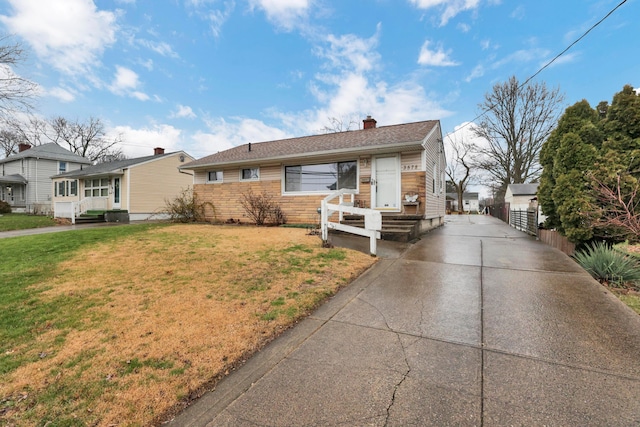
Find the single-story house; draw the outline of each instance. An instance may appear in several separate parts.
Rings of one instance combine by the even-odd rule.
[[[357,207],[374,209],[386,214],[415,214],[422,219],[422,229],[442,225],[445,212],[445,160],[440,123],[436,120],[377,127],[376,120],[369,116],[363,122],[363,129],[263,142],[245,144],[205,157],[184,165],[180,169],[194,171],[194,191],[199,201],[211,203],[215,208],[207,211],[208,219],[222,221],[237,219],[250,221],[239,201],[242,195],[251,192],[261,194],[265,192],[279,204],[289,223],[317,224],[319,220],[318,210],[322,199],[336,190],[349,189],[356,193],[354,203]]]
[[[540,183],[528,183],[524,184],[508,184],[505,194],[505,205],[507,205],[510,213],[508,223],[513,223],[511,211],[518,211],[537,210],[537,224],[543,223],[546,218],[542,213],[537,198],[537,190]]]
[[[525,184],[508,184],[505,194],[505,203],[509,203],[509,210],[526,210],[535,206],[531,203],[537,200],[537,189],[539,185],[538,183],[529,183]],[[535,205],[537,208],[537,203]]]
[[[193,177],[191,173],[181,171],[179,167],[195,159],[182,151],[167,153],[161,148],[154,148],[154,155],[130,159],[102,163],[52,177],[53,185],[55,216],[69,218],[72,213],[76,216],[90,210],[104,211],[113,210],[128,210],[130,220],[142,220],[154,217],[162,218],[161,211],[165,209],[167,200],[171,200],[192,185]]]
[[[463,192],[463,212],[479,212],[480,208],[479,205],[479,192]],[[458,194],[454,192],[455,193],[447,193],[447,210],[454,212],[459,212],[458,203]]]
[[[52,200],[53,194],[50,176],[76,170],[91,164],[90,160],[72,152],[54,143],[48,143],[33,147],[28,144],[19,144],[19,152],[0,160],[0,200],[8,202],[14,212],[23,212],[35,214],[50,214],[52,210]]]

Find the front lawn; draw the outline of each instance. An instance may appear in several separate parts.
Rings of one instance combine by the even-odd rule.
[[[5,231],[28,229],[52,226],[56,225],[55,219],[45,216],[14,213],[8,214],[0,214],[0,232]]]
[[[200,394],[206,385],[228,372],[371,265],[376,260],[363,253],[337,248],[321,248],[319,237],[309,236],[304,229],[197,225],[144,224],[0,239],[0,419],[8,425],[57,425],[136,426],[159,425],[181,404]]]

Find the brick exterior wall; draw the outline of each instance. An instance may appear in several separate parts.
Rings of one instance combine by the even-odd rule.
[[[265,191],[272,196],[286,214],[288,224],[316,224],[320,221],[317,210],[320,206],[321,201],[326,195],[282,195],[280,180],[270,180],[268,181],[242,182],[232,182],[217,184],[194,184],[194,190],[198,201],[209,203],[215,207],[215,217],[213,211],[210,207],[206,207],[206,218],[210,221],[224,222],[230,220],[252,223],[252,221],[240,203],[241,196],[250,190],[256,194],[261,194]],[[425,173],[421,172],[401,173],[402,179],[402,198],[406,192],[417,192],[421,194],[420,198],[421,202],[420,209],[422,214],[424,210],[424,193]],[[360,189],[359,194],[355,196],[356,205],[369,208],[371,201],[371,187],[369,183],[359,182]],[[360,176],[360,181],[367,181],[371,176]]]

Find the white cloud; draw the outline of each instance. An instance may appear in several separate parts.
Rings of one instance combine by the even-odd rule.
[[[8,0],[13,12],[11,16],[0,16],[0,21],[5,24],[9,31],[19,35],[31,45],[39,58],[66,74],[75,75],[89,72],[97,65],[104,50],[115,42],[116,22],[116,13],[98,10],[92,0],[43,1],[39,0]]]
[[[153,41],[145,39],[137,39],[136,42],[140,45],[146,48],[151,50],[156,53],[165,57],[178,58],[179,56],[172,48],[168,43],[164,42]]]
[[[207,155],[211,154],[250,142],[259,142],[282,139],[292,136],[291,135],[275,127],[269,126],[260,120],[245,118],[234,118],[229,122],[222,118],[206,119],[205,122],[208,128],[208,132],[197,132],[192,138],[195,142],[194,151],[204,153]]]
[[[223,8],[213,8],[212,6],[218,2],[218,0],[186,0],[186,6],[192,8],[198,16],[204,20],[209,22],[211,33],[217,38],[222,34],[222,28],[235,9],[235,0],[230,0],[224,1]]]
[[[66,103],[71,102],[75,100],[75,94],[69,90],[59,87],[55,87],[47,91],[48,95],[49,95],[58,99],[62,102]]]
[[[291,30],[301,25],[306,20],[311,4],[311,0],[249,0],[250,9],[260,8],[266,15],[268,20],[280,27],[286,30]]]
[[[442,46],[438,46],[435,50],[430,50],[429,47],[432,41],[426,40],[423,44],[419,55],[418,62],[420,65],[433,66],[456,66],[460,64],[454,61],[449,58],[449,52],[444,52]]]
[[[209,20],[212,33],[215,37],[219,37],[221,33],[224,23],[228,20],[232,13],[235,7],[235,2],[226,2],[224,10],[212,10],[208,12],[207,19]]]
[[[541,61],[549,56],[550,52],[549,50],[540,48],[532,48],[530,49],[524,49],[518,50],[500,60],[493,63],[492,68],[496,69],[503,66],[507,64],[516,63],[525,63],[535,61]]]
[[[325,68],[330,67],[345,70],[352,70],[359,73],[370,71],[376,67],[381,57],[376,50],[378,44],[381,27],[378,23],[376,30],[376,34],[369,38],[364,39],[351,34],[337,36],[330,34],[323,40],[329,45],[326,48],[318,47],[315,54],[330,61]]]
[[[121,148],[128,157],[133,158],[152,155],[154,147],[160,147],[169,152],[182,150],[182,131],[170,125],[162,124],[156,124],[149,127],[145,127],[137,129],[127,126],[117,126],[109,129],[107,132],[107,137],[113,137],[117,135],[122,135],[124,141]]]
[[[447,25],[448,21],[460,13],[465,11],[478,9],[481,0],[409,0],[409,2],[419,9],[423,9],[425,10],[433,8],[437,8],[441,11],[440,26]]]
[[[478,78],[482,77],[485,73],[485,69],[483,65],[479,63],[465,79],[466,82],[469,82],[477,78]]]
[[[514,9],[510,15],[510,17],[514,19],[521,20],[525,17],[525,9],[523,5],[519,5]]]
[[[471,26],[465,23],[459,23],[457,26],[458,29],[464,33],[468,33],[471,29]]]
[[[142,92],[137,90],[140,85],[138,74],[132,70],[121,66],[116,66],[116,73],[113,81],[109,88],[112,93],[122,96],[127,95],[142,101],[148,100],[149,96]]]
[[[192,119],[197,117],[195,113],[193,111],[191,107],[178,104],[177,106],[177,110],[172,112],[171,113],[169,117],[172,118],[187,118]]]

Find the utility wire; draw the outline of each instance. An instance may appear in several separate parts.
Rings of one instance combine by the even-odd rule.
[[[562,56],[585,37],[624,4],[628,1],[626,0],[622,0],[619,4],[612,9],[602,18],[594,24],[577,39],[562,51],[544,65],[522,83],[518,87],[518,91],[527,84],[549,66]],[[476,117],[458,129],[462,129],[470,125],[490,111],[496,108],[498,104],[493,104],[477,115]]]

